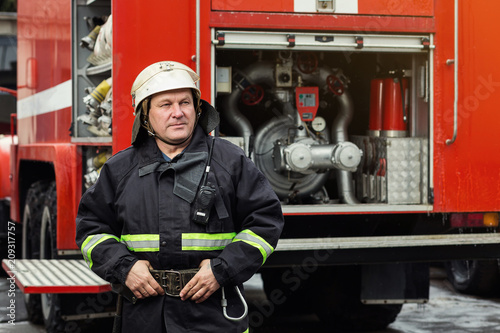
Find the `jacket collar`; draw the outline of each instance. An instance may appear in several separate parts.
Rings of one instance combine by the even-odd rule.
[[[153,137],[149,138],[140,148],[139,151],[141,158],[139,165],[139,178],[154,172],[158,172],[162,173],[167,170],[173,170],[175,174],[174,179],[174,186],[173,193],[191,204],[194,200],[207,162],[208,154],[208,149],[206,140],[206,136],[201,128],[197,126],[192,140],[186,149],[169,162],[164,159]]]

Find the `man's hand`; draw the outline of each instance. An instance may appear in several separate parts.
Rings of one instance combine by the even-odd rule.
[[[189,299],[195,301],[196,303],[200,303],[204,301],[218,289],[221,288],[215,277],[212,271],[210,263],[210,259],[204,259],[200,264],[200,269],[196,275],[191,279],[181,291],[180,296],[183,301]]]
[[[152,268],[151,264],[146,260],[139,260],[133,265],[128,274],[126,278],[125,284],[133,293],[138,299],[146,298],[151,296],[164,295],[164,290],[157,282],[153,277],[150,272]]]

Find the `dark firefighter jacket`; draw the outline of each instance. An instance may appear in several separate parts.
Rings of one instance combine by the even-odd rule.
[[[207,227],[194,223],[191,217],[191,207],[202,173],[205,169],[211,138],[197,125],[191,144],[170,162],[166,162],[154,140],[149,138],[116,154],[103,166],[98,181],[82,197],[77,218],[76,240],[90,268],[107,281],[123,284],[132,265],[139,259],[148,260],[155,269],[178,269],[197,268],[203,259],[210,258],[213,272],[220,285],[225,287],[229,316],[238,317],[243,313],[243,307],[233,286],[239,286],[256,272],[274,250],[283,226],[283,218],[280,204],[274,192],[263,175],[238,147],[220,138],[216,138],[208,181],[216,187],[216,196]],[[246,332],[248,328],[248,318],[238,322],[230,321],[223,317],[221,302],[221,288],[200,304],[168,296],[148,297],[133,304],[125,300],[123,308],[122,332],[161,332],[164,321],[168,333],[183,332]]]

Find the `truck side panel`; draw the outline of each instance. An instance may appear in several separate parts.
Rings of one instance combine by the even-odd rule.
[[[71,78],[71,2],[62,0],[48,2],[34,0],[18,2],[18,85],[17,130],[19,141],[18,146],[13,146],[11,169],[13,176],[11,218],[15,221],[22,222],[24,197],[31,182],[42,180],[37,166],[43,165],[53,169],[53,179],[43,179],[56,181],[58,198],[58,247],[62,249],[76,249],[74,238],[76,208],[81,192],[81,160],[77,146],[70,144],[70,132],[72,123],[71,108],[72,85]]]
[[[69,133],[71,122],[71,112],[68,108],[71,104],[71,41],[70,2],[61,0],[47,2],[43,1],[20,1],[18,5],[18,79],[18,132],[20,144],[39,142],[69,142],[70,138]]]
[[[493,55],[499,53],[499,44],[490,42],[492,33],[500,28],[497,14],[500,10],[500,1],[459,1],[459,21],[458,42],[459,48],[458,71],[458,98],[457,133],[456,142],[446,145],[446,140],[452,139],[454,124],[454,65],[447,64],[447,59],[454,59],[454,29],[449,28],[454,24],[452,0],[436,2],[436,30],[435,42],[438,46],[435,53],[434,110],[434,199],[435,211],[450,212],[500,211],[499,183],[500,157],[498,153],[500,146],[500,132],[498,128],[498,101],[500,97],[500,67],[493,65]]]
[[[119,76],[120,80],[114,80],[113,92],[113,108],[114,112],[113,127],[113,133],[121,133],[115,136],[113,142],[113,152],[130,146],[131,129],[133,120],[130,91],[133,81],[142,69],[155,62],[163,60],[172,60],[187,64],[196,70],[196,2],[183,0],[167,1],[156,0],[148,2],[148,6],[144,6],[144,2],[139,0],[127,1],[114,1],[113,2],[113,74]],[[202,98],[209,99],[211,86],[210,77],[210,31],[208,27],[209,2],[201,0],[201,22],[204,44],[202,50],[200,71],[201,81]]]

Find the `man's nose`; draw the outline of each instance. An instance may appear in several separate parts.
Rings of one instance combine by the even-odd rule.
[[[172,115],[175,117],[182,117],[183,115],[183,113],[181,109],[180,104],[176,103],[172,104]]]

